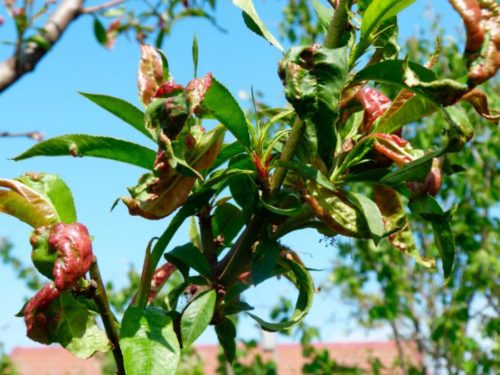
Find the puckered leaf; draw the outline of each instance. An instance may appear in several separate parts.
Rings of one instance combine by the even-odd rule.
[[[301,119],[306,125],[311,143],[315,146],[316,151],[328,168],[331,167],[336,144],[336,124],[339,115],[338,108],[341,91],[345,84],[347,77],[347,48],[330,49],[317,45],[305,47],[296,47],[287,52],[279,64],[278,72],[283,82],[287,99],[292,105]]]
[[[398,249],[402,252],[412,257],[415,261],[423,266],[430,268],[435,267],[435,259],[424,257],[420,255],[417,247],[412,235],[412,233],[405,211],[398,194],[394,189],[380,185],[375,186],[375,201],[383,217],[386,232],[389,233],[389,241]]]
[[[25,174],[16,179],[31,188],[43,195],[50,201],[57,213],[60,221],[66,223],[74,223],[77,219],[76,212],[72,194],[69,188],[59,176],[53,174],[43,173],[25,173]]]
[[[141,56],[138,73],[138,81],[139,97],[144,105],[148,105],[158,89],[164,80],[162,59],[154,47],[147,45],[141,45]]]
[[[0,211],[13,216],[26,223],[34,227],[58,223],[60,218],[53,204],[45,195],[34,189],[26,185],[20,181],[7,179],[0,179],[0,187],[9,190],[0,190]]]
[[[65,135],[52,138],[37,144],[13,159],[17,161],[39,156],[65,156],[69,155],[77,157],[89,156],[108,159],[122,162],[148,169],[150,169],[155,159],[155,152],[149,148],[130,142],[110,137],[76,134],[72,135]]]
[[[263,329],[270,331],[278,331],[288,329],[302,321],[309,311],[313,301],[314,293],[314,286],[310,275],[303,265],[297,261],[294,257],[283,254],[284,256],[279,262],[280,266],[287,270],[290,279],[298,290],[299,294],[296,302],[295,309],[291,317],[286,321],[275,323],[266,321],[249,312],[248,315],[257,321]]]
[[[153,139],[146,129],[144,123],[144,113],[140,110],[130,103],[122,99],[111,96],[98,94],[80,92],[81,95],[93,102],[122,120],[147,137]]]
[[[144,309],[134,306],[130,306],[127,310],[123,318],[120,333],[120,344],[123,354],[126,373],[131,375],[175,374],[180,356],[180,347],[174,329],[172,318],[160,310],[153,308],[148,308]]]
[[[204,332],[211,320],[213,315],[216,299],[216,293],[213,289],[209,291],[204,292],[194,298],[186,307],[182,313],[181,318],[181,334],[183,347],[187,347],[194,343],[195,340]]]
[[[305,201],[311,206],[315,216],[329,227],[333,234],[341,234],[349,237],[362,238],[370,238],[371,236],[365,222],[364,214],[345,198],[341,192],[334,192],[318,187],[313,187],[312,192],[304,196]]]
[[[104,332],[100,330],[95,321],[96,314],[91,312],[68,291],[60,293],[51,282],[40,290],[26,305],[24,313],[28,337],[38,342],[46,344],[55,343],[60,344],[79,358],[87,358],[91,356],[97,351],[106,351],[111,348]]]
[[[253,3],[252,0],[233,0],[233,4],[242,10],[244,21],[248,28],[260,36],[261,36],[281,51],[283,52],[283,47],[269,31],[264,24],[258,15]]]
[[[132,215],[136,215],[155,220],[163,218],[171,213],[185,202],[195,182],[195,177],[187,176],[180,173],[170,165],[171,161],[167,157],[164,151],[160,150],[154,165],[154,172],[143,175],[136,186],[128,189],[132,197],[124,197],[123,200]],[[223,142],[225,129],[221,127],[217,127],[207,133],[197,132],[193,138],[191,134],[187,136],[194,139],[194,148],[189,151],[190,155],[185,164],[196,171],[201,171],[210,167],[216,158]],[[173,161],[179,163],[180,158]]]

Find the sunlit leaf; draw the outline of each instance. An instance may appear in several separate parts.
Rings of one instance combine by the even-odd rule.
[[[186,306],[181,315],[181,334],[183,347],[188,347],[195,342],[196,339],[204,332],[211,320],[213,316],[217,293],[213,290],[204,292],[197,296]]]
[[[13,159],[17,161],[39,156],[71,156],[78,157],[89,156],[108,159],[130,164],[150,170],[156,157],[156,152],[143,146],[127,141],[109,137],[78,134],[66,135],[52,138],[37,144]]]
[[[233,4],[242,10],[243,17],[246,25],[251,30],[268,41],[281,51],[283,52],[284,50],[280,43],[277,40],[269,31],[264,24],[258,15],[253,3],[252,0],[233,0]]]
[[[127,375],[151,375],[164,373],[175,374],[180,356],[180,347],[174,329],[172,318],[159,309],[151,308],[143,309],[132,305],[126,310],[122,323],[120,333],[120,345],[123,355],[125,368]]]

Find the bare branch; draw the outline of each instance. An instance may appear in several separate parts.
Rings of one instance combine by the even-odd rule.
[[[28,42],[22,47],[18,56],[13,56],[6,60],[0,63],[0,93],[8,88],[25,74],[34,70],[36,66],[49,50],[33,42]],[[43,34],[38,34],[42,37],[52,46],[57,42],[70,24],[81,14],[81,10],[84,0],[63,0],[60,4],[49,18],[45,25]]]
[[[93,13],[121,4],[125,2],[125,0],[112,0],[101,4],[89,7],[82,9],[80,13],[83,14],[89,14]]]
[[[44,135],[42,132],[36,131],[32,131],[28,132],[19,132],[15,133],[11,132],[0,132],[0,137],[27,137],[32,139],[38,142],[42,141],[44,139]]]

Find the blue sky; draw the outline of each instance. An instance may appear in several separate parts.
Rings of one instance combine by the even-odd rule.
[[[108,94],[126,99],[139,106],[136,90],[136,77],[139,49],[135,42],[120,39],[112,52],[99,47],[92,34],[92,17],[80,17],[33,73],[24,78],[0,96],[0,131],[44,131],[46,138],[69,133],[83,133],[105,135],[126,139],[151,146],[143,136],[77,94],[78,91]],[[33,142],[22,138],[0,139],[0,178],[13,178],[27,171],[45,171],[61,175],[73,191],[79,220],[87,226],[94,237],[94,248],[105,280],[112,280],[115,285],[123,285],[129,265],[141,266],[145,246],[151,237],[160,235],[166,226],[164,221],[149,221],[129,216],[125,207],[121,204],[111,213],[109,209],[116,198],[125,195],[127,186],[133,186],[144,171],[136,167],[100,159],[84,158],[40,158],[19,162],[7,160],[31,146]],[[235,94],[242,91],[249,92],[252,86],[265,94],[265,100],[274,105],[285,105],[280,82],[276,73],[280,52],[246,29],[242,21],[240,13],[229,1],[219,1],[216,15],[218,21],[229,33],[223,34],[203,20],[184,20],[175,25],[163,48],[169,58],[170,67],[176,81],[184,85],[192,78],[191,41],[196,31],[200,50],[199,75],[211,72]],[[340,303],[340,296],[334,291],[327,295],[318,294],[307,322],[321,327],[324,341],[357,340],[387,337],[385,330],[370,334],[350,323],[348,307]],[[0,310],[0,341],[4,342],[7,350],[19,345],[35,345],[26,338],[23,320],[14,317],[29,293],[8,267],[0,265],[0,289],[2,296]],[[298,251],[310,268],[324,268],[334,257],[335,249],[319,243],[321,237],[309,231],[303,231],[285,239],[287,244]],[[27,225],[5,215],[0,215],[0,236],[6,236],[14,245],[14,252],[28,264],[30,260],[29,236],[31,229]],[[281,293],[291,294],[293,290],[285,282],[262,284],[247,294],[247,300],[257,308],[257,313],[266,318]],[[400,16],[400,27],[402,38],[418,35],[423,28],[428,28],[426,6],[430,1],[418,1]],[[287,3],[282,0],[256,1],[256,6],[263,20],[276,35],[282,7]],[[445,29],[454,36],[459,20],[446,1],[435,1],[433,5],[436,12],[443,15]],[[244,319],[240,328],[242,337],[259,337],[253,321]],[[216,343],[215,335],[210,330],[200,338],[199,343]],[[171,245],[186,243],[187,239],[186,231],[180,231]],[[9,27],[0,29],[0,40],[9,39]],[[11,52],[8,47],[0,46],[0,60]],[[318,283],[326,277],[326,272],[318,272],[313,275]],[[248,101],[240,100],[241,106],[249,106]],[[4,9],[0,7],[0,14],[5,16]]]

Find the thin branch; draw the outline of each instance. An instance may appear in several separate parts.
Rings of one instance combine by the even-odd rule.
[[[97,12],[102,10],[107,9],[125,2],[125,0],[112,0],[101,4],[89,7],[82,9],[80,13],[83,14],[89,14]]]
[[[0,93],[7,89],[24,75],[34,70],[36,66],[49,50],[33,42],[28,42],[23,45],[17,56],[15,55],[0,63]],[[63,0],[60,4],[49,18],[43,29],[43,33],[38,34],[49,43],[51,47],[59,40],[69,25],[79,16],[84,0]]]
[[[99,311],[107,336],[111,343],[112,347],[112,351],[117,368],[117,375],[125,375],[125,371],[123,357],[119,343],[119,335],[117,326],[107,298],[106,291],[97,262],[95,258],[89,271],[92,279],[96,284],[97,289],[94,298],[93,298]]]
[[[0,132],[0,137],[27,137],[34,140],[38,142],[42,141],[44,139],[44,135],[43,133],[38,131],[22,132],[10,132],[6,131],[4,132]]]

